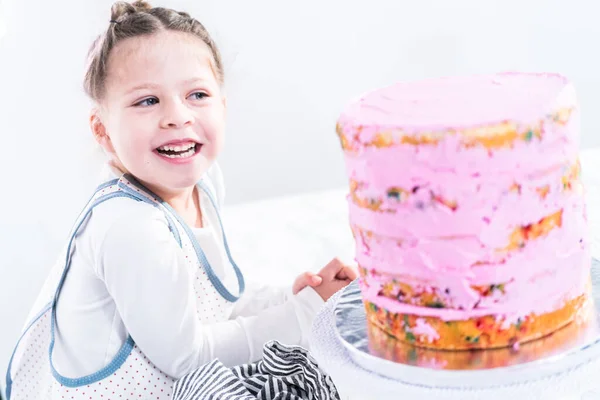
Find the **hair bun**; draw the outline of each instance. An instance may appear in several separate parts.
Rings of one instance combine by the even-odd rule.
[[[111,8],[111,21],[118,21],[124,17],[126,17],[137,12],[142,12],[151,10],[152,6],[146,1],[139,0],[132,3],[127,2],[123,1],[119,1],[114,3]]]
[[[142,0],[138,0],[138,1],[133,2],[133,6],[135,7],[138,12],[141,11],[148,11],[152,9],[153,7],[146,1]]]

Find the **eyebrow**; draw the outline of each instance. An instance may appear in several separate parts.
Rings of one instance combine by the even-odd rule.
[[[145,83],[143,84],[137,85],[133,87],[128,89],[125,94],[129,94],[134,92],[138,90],[147,89],[151,89],[156,88],[159,86],[154,84],[149,83]]]
[[[149,83],[143,83],[130,88],[126,91],[126,94],[130,94],[138,90],[149,89],[155,89],[159,87],[160,86],[155,84]],[[184,85],[188,85],[197,82],[206,82],[206,79],[204,79],[199,77],[195,77],[186,80],[181,83]]]
[[[203,78],[199,77],[195,77],[186,80],[181,83],[184,85],[189,85],[193,83],[205,83],[207,80]]]

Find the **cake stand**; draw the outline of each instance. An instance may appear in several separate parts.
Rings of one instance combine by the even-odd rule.
[[[309,347],[320,364],[331,376],[342,394],[358,399],[412,399],[417,397],[447,399],[567,399],[600,399],[600,261],[594,259],[592,269],[592,301],[589,308],[589,317],[584,324],[572,324],[544,338],[524,344],[517,349],[479,350],[455,352],[426,350],[400,343],[368,324],[356,281],[332,297],[315,321]]]

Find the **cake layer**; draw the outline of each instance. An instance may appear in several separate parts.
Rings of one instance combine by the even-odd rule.
[[[352,226],[353,235],[357,241],[357,249],[363,255],[368,256],[372,253],[372,249],[378,249],[383,246],[383,253],[412,252],[420,243],[426,246],[439,247],[439,251],[447,251],[450,258],[444,262],[452,263],[456,257],[467,258],[460,263],[463,264],[468,263],[472,265],[504,262],[508,254],[524,247],[532,240],[545,236],[553,230],[562,227],[564,208],[561,209],[543,217],[535,222],[514,227],[503,243],[494,248],[489,246],[475,236],[429,237],[418,239],[413,237],[398,239],[375,234],[371,231],[362,230],[358,225]],[[571,207],[583,217],[584,208],[582,204],[579,208]],[[398,254],[394,254],[395,259],[404,260],[405,256]]]
[[[515,177],[508,174],[498,174],[493,176],[463,177],[460,181],[453,173],[441,172],[426,179],[413,178],[412,183],[406,182],[406,176],[410,176],[410,171],[384,182],[381,175],[374,174],[372,180],[363,173],[355,174],[356,180],[351,180],[349,200],[351,224],[384,236],[390,236],[400,239],[467,236],[482,236],[483,242],[495,240],[506,241],[516,227],[525,226],[546,217],[565,206],[569,199],[581,199],[583,190],[579,177],[578,161],[571,164],[561,165],[523,177]],[[494,236],[486,236],[486,232],[495,232]]]
[[[554,260],[544,259],[548,262],[540,266],[536,265],[535,259],[530,258],[520,265],[518,261],[513,264],[524,270],[523,277],[517,272],[509,280],[493,276],[496,270],[502,275],[502,266],[494,265],[490,266],[485,277],[497,283],[485,285],[471,282],[467,274],[443,274],[447,279],[436,279],[426,283],[422,277],[413,275],[396,281],[410,287],[412,291],[405,289],[401,296],[391,291],[395,289],[385,287],[390,281],[388,276],[382,275],[377,276],[369,275],[365,278],[361,278],[363,299],[395,313],[409,314],[436,317],[446,321],[464,320],[485,315],[493,315],[516,319],[533,312],[540,314],[555,311],[566,301],[575,297],[583,292],[589,273],[589,250],[578,250]],[[425,306],[411,304],[407,295],[420,291],[427,293],[422,295],[423,301],[432,301]],[[492,286],[498,288],[488,296],[480,292],[477,287]],[[536,271],[531,273],[528,269]]]
[[[590,323],[595,323],[594,318],[589,318],[591,314],[582,309],[581,315],[577,316],[573,322],[547,336],[518,346],[518,356],[514,348],[509,347],[492,351],[442,351],[415,346],[409,342],[401,342],[374,324],[369,322],[367,332],[370,352],[381,358],[394,362],[435,369],[459,370],[497,368],[513,365],[517,356],[520,363],[538,360],[542,358],[555,355],[556,351],[578,340],[582,331],[588,327]]]
[[[558,258],[540,266],[535,265],[535,260],[516,259],[509,267],[519,267],[526,270],[523,274],[515,273],[509,278],[503,276],[502,265],[488,265],[485,272],[473,267],[472,275],[479,275],[496,283],[481,284],[473,283],[467,274],[440,273],[437,277],[429,279],[413,275],[397,276],[383,275],[369,271],[366,276],[361,277],[363,298],[393,312],[433,316],[449,321],[458,320],[489,314],[518,318],[531,312],[543,313],[557,310],[565,300],[582,293],[585,280],[589,274],[588,251],[577,248],[567,255]]]
[[[488,125],[500,126],[505,123],[513,124],[518,127],[534,127],[540,119],[548,116],[558,121],[566,118],[575,100],[575,91],[565,77],[552,74],[502,73],[500,74],[463,77],[440,78],[415,82],[403,82],[387,87],[378,89],[366,94],[348,106],[340,116],[338,123],[343,133],[353,138],[359,129],[362,136],[360,143],[368,143],[378,134],[385,130],[400,129],[404,136],[419,138],[423,133],[448,136],[457,132],[459,137],[488,136],[472,130]]]
[[[394,211],[378,212],[359,206],[350,199],[349,204],[350,224],[380,236],[388,237],[404,242],[429,239],[477,237],[482,245],[496,249],[501,249],[511,245],[511,236],[524,234],[524,228],[548,218],[548,223],[558,223],[551,217],[564,208],[578,208],[583,213],[583,194],[581,184],[577,182],[575,192],[571,195],[549,196],[542,200],[534,194],[526,197],[511,193],[504,194],[492,204],[483,204],[466,201],[454,210],[433,202],[419,210],[409,207],[398,207]],[[470,199],[476,198],[475,193]]]
[[[373,183],[376,187],[383,187],[393,178],[403,178],[403,181],[396,181],[395,184],[413,185],[415,180],[426,179],[440,172],[450,172],[460,176],[476,177],[487,174],[498,175],[508,172],[516,178],[527,175],[534,171],[550,169],[556,166],[574,162],[577,156],[579,143],[574,133],[578,130],[578,121],[571,121],[563,127],[553,140],[521,142],[513,146],[495,150],[481,148],[459,149],[451,137],[434,146],[404,146],[381,148],[367,148],[357,152],[345,152],[345,161],[348,175],[351,179],[360,180],[356,174],[372,176],[374,171],[378,174]],[[396,175],[399,167],[408,174],[401,177]]]
[[[583,199],[575,199],[570,203],[565,204],[562,209],[550,210],[550,214],[535,222],[526,226],[503,230],[504,236],[494,241],[489,245],[478,236],[443,237],[400,239],[364,231],[356,225],[354,229],[356,256],[356,260],[366,268],[376,268],[380,273],[399,274],[417,273],[425,277],[442,273],[465,274],[475,268],[484,271],[490,265],[502,265],[505,274],[499,273],[498,277],[513,273],[511,263],[526,261],[530,258],[543,261],[561,254],[567,254],[587,244],[587,226]],[[486,278],[481,278],[475,282],[479,284],[494,283],[480,280]],[[545,258],[542,252],[548,253]]]
[[[396,239],[383,237],[360,238],[356,240],[356,261],[360,264],[363,298],[376,303],[394,312],[400,312],[433,315],[445,319],[467,319],[476,314],[494,313],[545,312],[553,311],[565,297],[571,298],[580,293],[589,274],[590,262],[590,245],[587,237],[583,201],[580,199],[572,205],[561,210],[561,224],[549,230],[544,234],[527,241],[522,247],[508,252],[483,246],[477,237],[448,239],[422,240],[400,244]],[[425,306],[428,310],[422,310],[413,306]]]
[[[336,124],[336,131],[340,140],[342,148],[350,154],[356,153],[369,148],[383,148],[407,146],[418,146],[425,148],[436,146],[446,141],[455,145],[457,149],[468,149],[477,148],[489,150],[512,148],[516,145],[542,142],[551,143],[560,137],[556,133],[561,130],[561,126],[565,126],[572,120],[572,116],[576,111],[575,106],[571,105],[549,112],[545,117],[527,124],[521,124],[509,121],[465,128],[446,128],[446,130],[434,132],[424,131],[415,131],[410,133],[399,127],[393,128],[377,126],[349,125],[349,121],[343,126],[341,120]]]
[[[369,302],[365,303],[368,321],[402,342],[419,347],[450,350],[465,350],[483,348],[499,348],[527,342],[547,335],[565,326],[576,319],[579,315],[587,310],[588,295],[584,293],[564,303],[561,308],[551,312],[540,314],[531,313],[515,320],[508,320],[492,315],[483,315],[466,320],[450,321],[445,321],[435,317],[410,314],[395,313]]]

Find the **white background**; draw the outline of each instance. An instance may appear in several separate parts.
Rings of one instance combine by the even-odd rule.
[[[221,48],[226,67],[229,104],[227,142],[221,161],[227,183],[229,204],[345,185],[344,167],[333,125],[343,105],[361,92],[399,80],[445,75],[514,70],[561,72],[571,78],[579,91],[583,115],[582,146],[589,147],[600,144],[600,119],[596,118],[597,97],[600,87],[598,50],[600,3],[593,0],[452,0],[359,0],[305,0],[301,2],[266,0],[235,0],[165,1],[153,3],[188,11],[206,24]],[[85,53],[94,36],[108,25],[110,1],[48,0],[4,0],[2,4],[7,33],[0,41],[0,201],[0,373],[4,367],[35,294],[66,235],[74,216],[93,189],[101,158],[92,141],[87,125],[89,105],[81,90]]]

